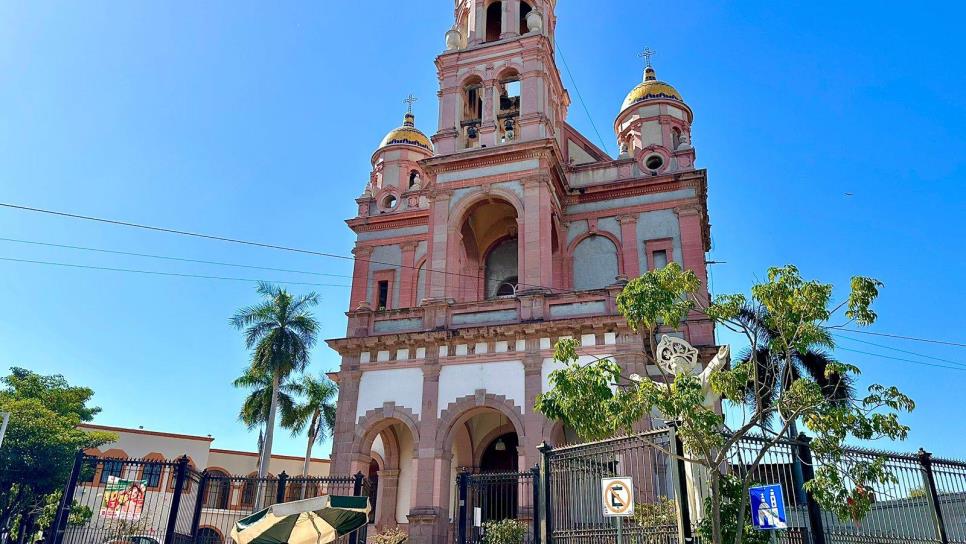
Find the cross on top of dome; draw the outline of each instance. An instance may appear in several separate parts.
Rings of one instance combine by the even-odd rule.
[[[644,47],[646,48],[638,55],[645,60],[646,68],[651,68],[652,66],[651,58],[657,53],[648,47]]]
[[[419,99],[412,94],[409,94],[403,102],[407,104],[407,113],[411,114],[412,112],[413,104]]]

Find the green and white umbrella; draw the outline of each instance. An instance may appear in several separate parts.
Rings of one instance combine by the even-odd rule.
[[[275,505],[238,521],[231,532],[231,537],[236,544],[326,544],[367,525],[370,509],[368,497],[344,496],[326,496]]]

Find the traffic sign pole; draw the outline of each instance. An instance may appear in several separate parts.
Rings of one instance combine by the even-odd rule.
[[[622,528],[623,522],[622,524],[623,517],[615,517],[617,525],[617,537],[616,544],[622,544]]]

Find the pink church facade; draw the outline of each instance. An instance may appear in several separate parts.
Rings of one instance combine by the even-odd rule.
[[[691,136],[692,112],[673,86],[657,80],[652,67],[627,96],[613,125],[621,156],[612,159],[566,122],[570,100],[554,60],[555,0],[456,0],[455,25],[446,35],[446,50],[436,60],[440,88],[438,127],[430,139],[415,126],[415,117],[407,112],[402,126],[388,133],[373,155],[369,181],[358,200],[358,216],[346,221],[357,235],[354,276],[346,337],[328,341],[343,359],[336,377],[340,387],[331,472],[338,474],[361,471],[380,477],[375,522],[381,527],[397,525],[408,528],[413,542],[440,543],[451,539],[454,481],[458,471],[522,471],[538,463],[540,443],[559,444],[574,439],[560,423],[547,420],[533,409],[536,396],[547,389],[554,343],[561,338],[579,339],[583,356],[614,357],[629,373],[654,374],[643,362],[641,337],[629,330],[616,311],[616,299],[627,279],[674,261],[696,272],[706,286],[705,253],[710,247],[706,171],[696,168]],[[676,333],[700,349],[714,347],[713,324],[695,315]]]

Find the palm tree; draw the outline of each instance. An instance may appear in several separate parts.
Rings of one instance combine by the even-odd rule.
[[[854,395],[854,382],[851,376],[837,373],[827,373],[828,366],[837,363],[834,357],[821,348],[831,346],[831,338],[820,344],[815,344],[802,351],[795,350],[787,358],[785,353],[773,350],[774,341],[779,333],[771,326],[768,311],[762,308],[746,308],[740,311],[739,319],[746,323],[757,337],[754,355],[749,349],[739,356],[742,361],[754,360],[758,381],[757,389],[753,382],[749,382],[746,392],[748,402],[761,411],[773,408],[781,391],[785,390],[796,380],[806,375],[820,386],[826,398],[833,403],[848,403]],[[794,421],[789,424],[789,436],[793,438],[797,435],[797,427]],[[771,418],[767,416],[762,423],[765,427],[770,426]],[[791,361],[791,365],[787,367],[787,361]]]
[[[270,373],[261,372],[249,367],[242,376],[233,381],[233,385],[237,388],[244,388],[250,390],[239,412],[239,419],[250,430],[259,429],[259,442],[258,446],[259,462],[262,456],[264,441],[264,431],[268,420],[272,397],[272,388],[273,378]],[[297,393],[294,382],[285,382],[280,385],[278,400],[278,410],[281,414],[282,426],[286,428],[290,428],[295,415],[295,401],[293,395]]]
[[[260,281],[256,292],[265,299],[256,305],[240,309],[231,319],[231,324],[239,330],[244,330],[247,349],[253,349],[250,370],[271,376],[271,395],[266,423],[264,451],[259,461],[258,477],[263,479],[268,472],[268,464],[271,456],[281,385],[293,372],[301,372],[309,362],[309,350],[314,346],[317,337],[318,323],[309,309],[318,303],[318,296],[315,292],[300,296],[294,296],[280,287]]]
[[[331,436],[335,426],[336,411],[335,400],[339,389],[336,384],[323,375],[319,378],[309,375],[305,375],[293,386],[293,390],[306,399],[303,403],[299,403],[295,408],[291,428],[293,436],[299,434],[304,430],[307,431],[307,448],[302,473],[303,477],[308,476],[313,445]]]

